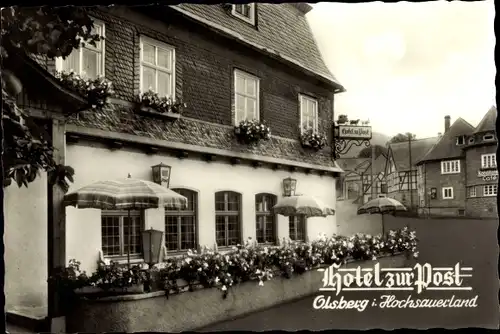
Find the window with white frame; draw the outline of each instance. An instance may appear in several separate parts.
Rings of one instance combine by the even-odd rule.
[[[174,47],[146,37],[141,35],[140,42],[140,86],[141,92],[145,92],[151,90],[155,92],[161,97],[168,97],[175,98],[175,49]]]
[[[258,243],[276,243],[276,215],[272,213],[272,207],[276,204],[277,200],[277,196],[270,194],[258,194],[255,196],[256,212],[256,237]]]
[[[453,187],[443,187],[442,190],[442,198],[445,199],[453,199],[454,195],[453,197]]]
[[[219,247],[223,247],[236,246],[237,244],[241,244],[241,233],[242,229],[241,224],[241,194],[229,191],[223,191],[215,193],[215,224],[216,242]]]
[[[294,241],[306,241],[306,220],[305,216],[290,216],[289,219],[289,238]]]
[[[318,132],[318,105],[317,100],[311,97],[302,94],[299,95],[300,103],[300,113],[301,131],[308,131],[312,130],[313,134]]]
[[[238,125],[241,121],[250,120],[259,120],[259,79],[252,75],[239,70],[235,70],[234,75],[235,109],[235,125]]]
[[[142,216],[140,211],[130,211],[130,222],[129,220],[128,211],[113,211],[103,210],[101,214],[101,233],[102,249],[104,257],[122,257],[127,256],[129,245],[130,247],[130,255],[136,257],[142,253],[141,232],[143,229],[143,225]]]
[[[460,160],[450,160],[448,161],[442,161],[441,164],[441,174],[449,174],[460,173]]]
[[[465,136],[461,135],[463,136],[457,136],[456,139],[456,145],[464,145],[465,143]]]
[[[476,197],[477,193],[476,195],[476,187],[474,186],[470,186],[468,189],[468,197]]]
[[[232,7],[232,15],[244,21],[253,25],[255,25],[255,5],[254,3],[250,3],[248,4],[233,4]]]
[[[104,76],[105,52],[105,40],[97,41],[95,47],[89,43],[83,43],[78,49],[74,49],[69,56],[64,59],[60,57],[56,59],[56,70],[60,72],[62,71],[67,72],[74,72],[87,79],[95,79],[100,76]],[[94,23],[92,34],[96,34],[105,37],[105,26],[103,22],[93,19]]]
[[[483,138],[484,141],[489,141],[494,140],[494,136],[492,135],[484,135]]]
[[[487,185],[483,186],[483,196],[496,196],[497,194],[497,185],[491,184],[492,185]]]
[[[495,168],[497,167],[496,160],[496,153],[491,153],[493,154],[482,154],[481,157],[481,168]]]
[[[165,208],[165,244],[168,251],[185,251],[191,249],[195,249],[197,245],[196,220],[197,202],[197,193],[187,189],[172,189],[172,190],[188,199],[187,208],[181,210],[169,208]]]

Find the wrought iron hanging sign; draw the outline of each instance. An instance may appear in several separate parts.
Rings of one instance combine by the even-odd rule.
[[[370,141],[372,137],[372,128],[369,124],[369,121],[362,121],[361,125],[359,125],[360,120],[353,120],[349,121],[347,115],[340,115],[334,126],[334,133],[333,137],[334,143],[332,153],[335,159],[339,159],[341,155],[345,154],[350,150],[353,145],[360,146],[363,144],[368,147],[370,145]]]

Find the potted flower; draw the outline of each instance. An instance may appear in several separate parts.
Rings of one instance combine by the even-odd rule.
[[[179,118],[184,108],[188,105],[181,100],[175,100],[170,97],[164,96],[160,96],[155,92],[151,88],[149,90],[138,95],[137,100],[139,106],[139,110],[143,112],[151,113],[156,114],[160,114],[166,116],[170,118]]]
[[[347,115],[339,115],[337,122],[337,124],[341,125],[342,124],[346,124],[348,122],[348,118]]]
[[[107,104],[109,99],[114,93],[111,82],[102,76],[99,76],[95,79],[86,78],[77,74],[72,70],[69,72],[56,72],[55,77],[65,86],[79,94],[87,98],[88,102],[92,109],[102,108]]]
[[[251,145],[251,144],[255,144],[261,140],[269,140],[271,133],[270,127],[263,122],[262,123],[257,120],[244,120],[239,123],[234,129],[236,137],[240,142]]]
[[[300,137],[302,146],[304,147],[311,148],[317,151],[321,149],[325,146],[326,146],[327,142],[326,136],[316,133],[311,129],[308,129],[303,131]]]

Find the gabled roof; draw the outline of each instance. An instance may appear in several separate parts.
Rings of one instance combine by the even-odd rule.
[[[408,141],[403,142],[393,143],[389,145],[390,151],[392,152],[392,156],[394,160],[395,167],[397,171],[405,171],[410,170],[410,165],[409,146]],[[438,140],[438,137],[431,137],[429,138],[419,139],[411,141],[411,162],[412,166],[415,166],[417,162],[421,159],[434,147]]]
[[[296,6],[286,3],[277,4],[257,3],[256,8],[257,25],[254,27],[230,15],[224,5],[212,5],[183,3],[170,6],[181,13],[222,33],[237,39],[241,42],[289,63],[292,63],[325,80],[342,91],[345,90],[328,69],[321,55],[317,45],[304,14],[303,10],[299,10]]]
[[[381,154],[375,159],[373,167],[373,171],[374,175],[378,175],[380,173],[385,171],[386,164],[387,160],[387,157],[383,154]]]
[[[474,134],[479,133],[491,131],[495,131],[496,130],[496,126],[497,110],[496,106],[492,106],[489,110],[485,115],[473,132]]]
[[[370,163],[370,158],[342,158],[344,159],[340,159],[336,160],[337,163],[339,167],[347,173],[352,171],[353,172],[360,173],[365,171],[369,165]]]
[[[462,147],[456,145],[456,137],[463,135],[470,135],[474,131],[474,127],[463,119],[459,117],[450,127],[448,131],[444,134],[432,149],[424,156],[418,160],[418,164],[426,161],[439,160],[461,157],[463,156],[463,152]]]

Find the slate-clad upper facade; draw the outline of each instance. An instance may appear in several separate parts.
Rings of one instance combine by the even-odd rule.
[[[94,7],[88,10],[100,25],[104,25],[103,73],[113,84],[117,101],[101,111],[86,111],[68,122],[77,126],[124,133],[218,149],[247,153],[336,168],[331,152],[334,93],[344,90],[325,65],[303,13],[310,9],[307,4],[255,4],[255,25],[250,24],[232,15],[232,5],[205,5],[183,4],[176,6],[112,7]],[[132,105],[141,91],[141,42],[147,39],[169,47],[173,50],[172,91],[176,99],[182,99],[187,105],[180,120],[173,123],[160,119],[145,118],[134,113]],[[271,140],[255,147],[240,145],[234,137],[233,126],[238,123],[235,114],[235,71],[239,71],[258,81],[257,117],[271,127]],[[299,140],[301,123],[304,118],[301,108],[301,98],[309,98],[315,102],[317,131],[327,136],[329,144],[322,151],[314,152],[302,148]],[[38,63],[52,72],[56,69],[54,62],[36,57]]]

